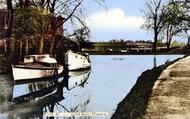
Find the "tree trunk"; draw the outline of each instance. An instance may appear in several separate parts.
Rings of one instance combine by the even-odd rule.
[[[25,7],[28,7],[30,2],[29,0],[25,0],[25,4],[24,2]]]
[[[12,29],[13,15],[13,11],[12,0],[7,0],[7,4],[8,14],[8,21],[7,22],[8,26],[7,33],[7,37],[11,37]]]
[[[42,54],[43,53],[44,41],[43,35],[40,40],[39,46],[38,53]]]
[[[156,50],[157,46],[158,34],[156,31],[154,34],[154,43],[153,44],[152,51],[154,54],[158,51]]]
[[[188,40],[187,45],[188,47],[190,44],[190,36],[188,36]]]
[[[53,51],[55,43],[55,34],[53,32],[52,36],[52,40],[50,46],[49,54],[52,55],[53,55]]]
[[[8,14],[8,20],[6,21],[8,26],[7,31],[6,37],[7,36],[9,38],[10,38],[12,34],[12,30],[13,18],[13,9],[12,0],[7,0],[7,4]],[[7,47],[8,51],[7,49],[7,54],[10,55],[9,53],[10,51],[10,41],[9,39],[7,43]]]
[[[187,46],[189,46],[190,44],[190,36],[188,34],[188,30],[186,28],[185,32],[187,36],[188,40],[187,42]]]
[[[172,25],[168,25],[167,30],[167,45],[166,43],[167,47],[168,52],[169,50],[173,36],[172,33],[173,26]]]
[[[22,51],[23,43],[24,42],[20,41],[19,53],[20,59],[22,56]]]
[[[166,41],[167,50],[169,51],[169,26],[168,24],[167,28]]]
[[[9,43],[10,46],[8,50],[11,52],[9,53],[15,53],[15,48],[17,41],[16,40],[12,38],[11,40],[10,38],[10,45]]]
[[[28,55],[29,46],[29,42],[27,37],[25,40],[25,55]]]
[[[171,43],[172,39],[172,35],[170,33],[169,37],[168,48],[169,50]]]
[[[167,46],[168,51],[169,50],[171,43],[172,39],[172,35],[170,33],[167,39],[167,45],[166,43]]]
[[[23,4],[24,4],[23,0],[19,0],[19,4],[20,8],[23,8]]]

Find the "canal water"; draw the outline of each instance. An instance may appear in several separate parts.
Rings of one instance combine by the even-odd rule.
[[[0,119],[19,119],[36,118],[36,119],[45,118],[46,119],[48,116],[53,115],[52,119],[56,118],[73,119],[109,119],[116,109],[119,102],[128,94],[142,72],[146,70],[173,60],[177,58],[182,57],[182,55],[160,55],[156,56],[152,55],[130,55],[114,56],[116,55],[104,56],[92,55],[90,57],[92,66],[90,70],[87,70],[75,72],[69,72],[68,75],[58,78],[60,79],[53,80],[33,82],[22,82],[13,84],[11,75],[6,75],[4,74],[0,75]],[[70,116],[71,113],[76,116]]]

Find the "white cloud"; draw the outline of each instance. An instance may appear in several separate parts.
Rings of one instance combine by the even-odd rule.
[[[106,12],[107,11],[95,13],[90,15],[88,19],[86,21],[89,26],[93,28],[127,28],[125,27],[130,28],[140,28],[141,26],[144,22],[143,18],[139,16],[126,16],[124,11],[122,9],[116,8],[114,9],[109,10]]]

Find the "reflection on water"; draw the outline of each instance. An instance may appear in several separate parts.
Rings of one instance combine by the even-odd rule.
[[[77,107],[84,108],[86,104],[87,105],[90,99],[88,98],[85,103],[81,102],[78,101],[76,105],[73,105],[73,107],[65,107],[64,100],[65,99],[64,94],[64,90],[71,89],[77,86],[81,86],[84,87],[89,75],[90,75],[90,70],[84,70],[86,71],[74,72],[69,72],[69,75],[66,75],[62,77],[60,77],[59,82],[54,80],[37,82],[34,82],[18,84],[13,85],[9,80],[11,80],[11,76],[5,75],[0,77],[3,78],[0,82],[1,87],[0,90],[1,91],[0,96],[0,114],[1,112],[0,118],[5,118],[12,119],[19,118],[23,119],[32,118],[45,118],[45,113],[48,112],[74,112],[79,108]],[[5,83],[6,85],[7,86],[3,87]],[[84,111],[86,111],[85,108]],[[64,103],[59,103],[62,102]]]
[[[154,55],[153,60],[154,67],[157,67],[156,56],[155,57]]]
[[[95,117],[85,117],[89,119],[109,119],[116,108],[118,103],[124,98],[131,89],[142,72],[164,63],[182,56],[180,55],[176,55],[168,56],[164,55],[156,56],[152,55],[146,56],[134,56],[130,55],[124,56],[115,56],[91,56],[92,70],[87,70],[81,71],[69,72],[65,75],[57,80],[47,80],[35,82],[24,82],[13,84],[11,75],[0,75],[0,119],[15,119],[19,118],[22,119],[35,118],[37,119],[46,118],[45,113],[48,112],[108,112],[110,116],[97,118]],[[84,119],[84,117],[78,117],[77,118]],[[52,117],[53,119],[58,117]],[[59,117],[61,119],[64,117]],[[71,118],[76,118],[76,117],[71,117]],[[67,119],[67,117],[63,118]]]
[[[70,71],[69,74],[70,79],[69,77],[67,88],[70,90],[74,88],[79,85],[82,87],[86,86],[85,85],[85,83],[89,77],[90,73],[90,70],[85,70],[83,71],[78,72],[74,71]]]

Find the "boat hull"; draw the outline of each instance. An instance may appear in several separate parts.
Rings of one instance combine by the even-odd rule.
[[[75,70],[86,69],[92,66],[91,65],[91,64],[89,60],[88,55],[84,56],[80,54],[71,52],[67,52],[66,57],[65,61],[66,60],[67,67],[68,65],[68,70]]]
[[[12,65],[12,69],[13,77],[15,81],[22,80],[34,79],[43,78],[49,77],[60,74],[63,72],[63,66],[55,67],[27,67],[23,65]]]

